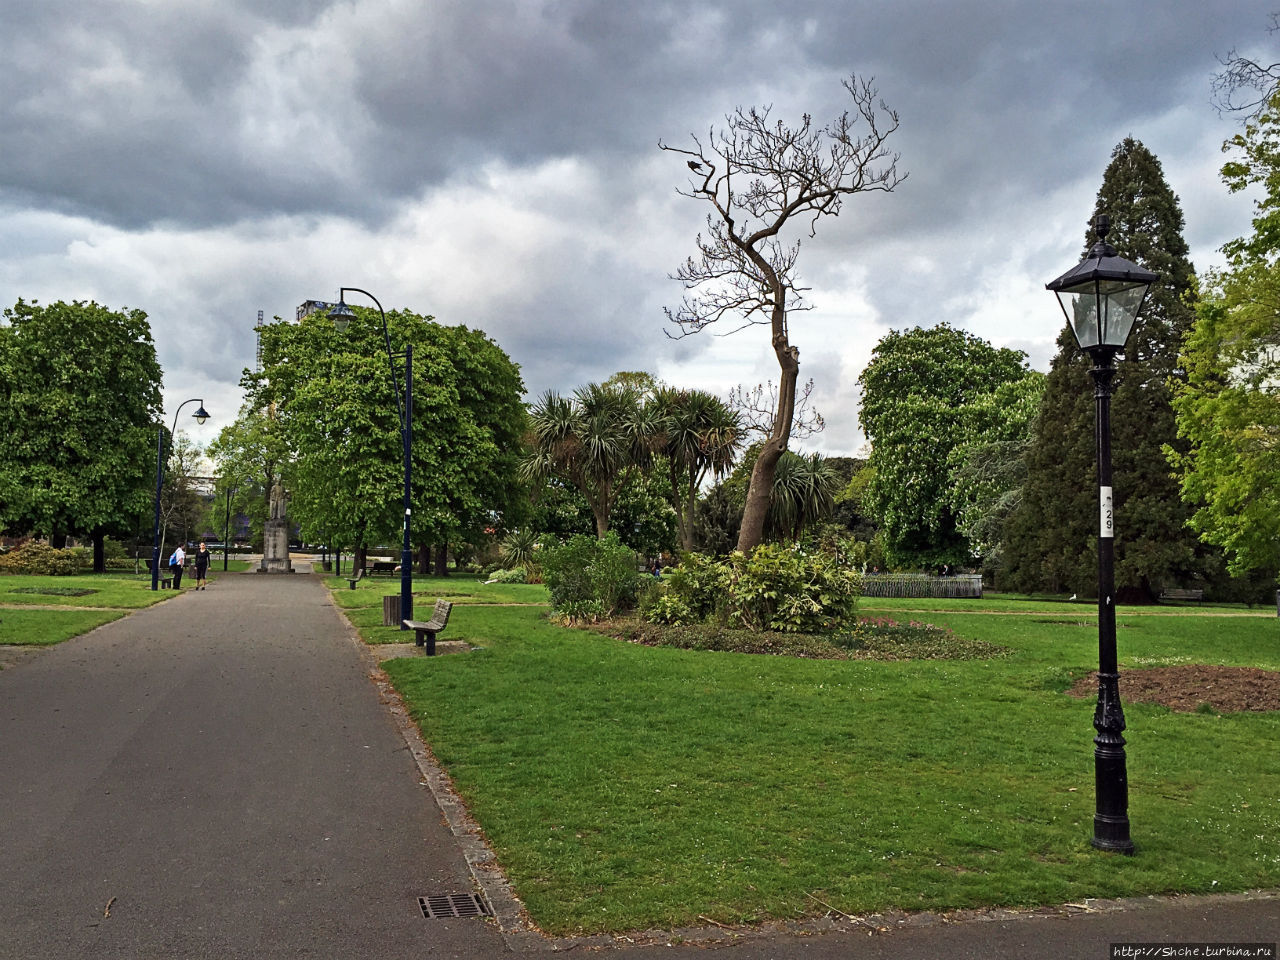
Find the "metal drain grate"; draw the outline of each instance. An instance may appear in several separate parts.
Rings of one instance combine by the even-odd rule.
[[[422,897],[418,898],[424,917],[429,919],[442,918],[467,918],[490,915],[488,909],[481,897],[474,894],[454,894]]]

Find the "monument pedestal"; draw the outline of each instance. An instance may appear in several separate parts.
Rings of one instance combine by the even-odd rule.
[[[263,558],[257,572],[262,573],[293,573],[289,551],[287,522],[284,518],[266,520],[264,528],[264,539]]]

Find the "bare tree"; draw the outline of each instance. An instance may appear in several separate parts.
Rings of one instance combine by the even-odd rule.
[[[739,414],[745,433],[765,439],[772,433],[775,415],[778,405],[778,387],[771,381],[749,389],[741,384],[731,390],[727,401],[729,406]],[[811,377],[802,387],[798,387],[793,404],[793,417],[790,437],[800,440],[807,439],[825,429],[825,419],[817,409],[809,406],[814,383]]]
[[[736,109],[722,130],[711,129],[705,142],[692,135],[693,147],[684,149],[658,142],[661,149],[684,155],[693,177],[690,187],[676,192],[711,205],[706,234],[697,236],[698,256],[690,257],[675,275],[688,291],[680,307],[666,314],[684,337],[726,318],[741,322],[732,332],[754,325],[767,325],[781,372],[771,428],[751,476],[737,548],[747,554],[762,540],[774,474],[790,437],[795,407],[800,351],[789,341],[789,314],[807,309],[794,271],[801,243],[783,241],[781,234],[790,221],[806,222],[811,238],[821,217],[839,215],[846,194],[892,191],[907,175],[897,173],[898,155],[887,151],[885,143],[899,126],[898,115],[883,103],[871,83],[854,76],[842,82],[855,103],[852,115],[848,110],[825,128],[816,128],[806,113],[797,127],[770,120],[771,107]]]
[[[1212,83],[1213,103],[1220,113],[1235,113],[1244,115],[1246,119],[1255,119],[1280,87],[1280,62],[1265,63],[1249,59],[1232,50],[1228,56],[1219,58],[1224,68],[1223,72],[1215,76]],[[1268,31],[1273,36],[1280,30],[1280,15],[1273,13]]]

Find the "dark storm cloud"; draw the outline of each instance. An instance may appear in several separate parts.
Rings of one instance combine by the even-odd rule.
[[[707,87],[703,64],[681,44],[698,36],[695,18],[664,5],[532,4],[521,0],[451,5],[405,4],[365,11],[350,4],[299,4],[281,7],[116,3],[25,7],[0,49],[9,68],[9,93],[0,108],[9,143],[0,161],[0,187],[8,199],[130,227],[156,222],[210,224],[281,214],[329,212],[375,217],[389,214],[397,203],[491,158],[519,164],[540,158],[650,148],[664,126],[651,120],[670,111],[691,87]],[[731,20],[709,19],[725,26],[699,49],[713,56],[737,38]]]
[[[1020,2],[984,4],[797,2],[782,9],[771,3],[634,4],[511,0],[448,4],[146,4],[96,0],[79,4],[6,4],[15,8],[2,46],[9,87],[0,112],[8,143],[0,161],[0,187],[8,199],[131,227],[156,222],[212,224],[280,214],[335,213],[375,219],[392,214],[397,204],[493,158],[517,165],[557,156],[614,157],[651,148],[659,136],[681,144],[763,89],[784,88],[806,70],[826,77],[815,103],[778,103],[782,118],[810,108],[821,123],[846,107],[837,79],[851,72],[874,74],[887,101],[905,117],[899,146],[917,184],[893,213],[899,229],[921,229],[991,201],[1012,166],[1035,162],[1044,178],[1068,177],[1083,162],[1079,128],[1104,129],[1119,119],[1134,122],[1185,94],[1176,80],[1180,67],[1207,81],[1207,54],[1239,43],[1239,29],[1206,5],[1160,16],[1161,5],[1131,4],[1088,15],[1082,7]]]
[[[303,298],[335,296],[338,283],[355,283],[407,307],[487,330],[523,367],[530,390],[569,389],[624,368],[692,370],[697,360],[744,367],[729,383],[766,380],[772,359],[761,331],[667,341],[661,308],[681,299],[668,274],[691,253],[706,210],[673,192],[688,181],[682,158],[657,153],[658,139],[683,147],[738,106],[773,104],[775,118],[793,124],[806,110],[822,126],[850,106],[840,78],[870,75],[903,124],[891,143],[910,177],[894,194],[857,197],[806,241],[798,268],[816,309],[796,320],[794,337],[827,405],[846,412],[829,434],[854,447],[851,381],[884,330],[946,320],[1039,353],[1060,318],[1020,317],[1008,289],[1039,299],[1043,281],[1071,264],[1111,149],[1127,134],[1143,140],[1165,161],[1173,190],[1201,206],[1188,211],[1188,237],[1197,258],[1248,224],[1228,209],[1216,176],[1220,140],[1235,129],[1208,105],[1216,54],[1267,44],[1265,10],[1203,0],[1110,5],[842,0],[623,3],[616,0],[297,0],[1,0],[0,284],[8,296],[89,297],[148,310],[167,373],[184,386],[216,378],[229,395],[252,351],[252,318],[258,306],[287,317]]]

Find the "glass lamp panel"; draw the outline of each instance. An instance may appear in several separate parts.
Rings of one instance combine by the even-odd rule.
[[[1148,285],[1140,282],[1113,280],[1099,281],[1099,299],[1102,305],[1101,343],[1121,349],[1127,342],[1148,289]]]
[[[348,306],[344,302],[340,302],[330,310],[328,315],[332,321],[337,332],[341,334],[346,332],[354,315]]]
[[[1098,299],[1092,282],[1072,288],[1056,291],[1060,304],[1080,347],[1085,350],[1099,343]]]

